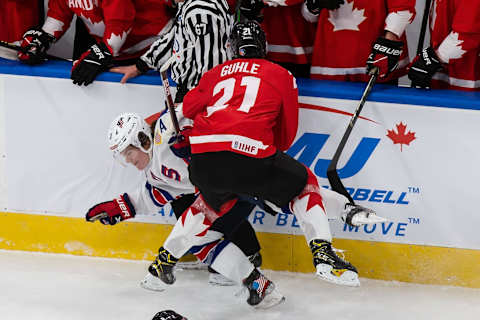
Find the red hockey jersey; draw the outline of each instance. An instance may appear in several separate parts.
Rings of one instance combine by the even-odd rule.
[[[28,28],[39,24],[39,13],[38,0],[2,0],[0,3],[0,40],[10,42],[21,41],[23,35]]]
[[[230,151],[257,158],[263,158],[273,155],[277,149],[284,151],[291,145],[296,134],[298,123],[298,92],[295,79],[286,69],[264,59],[235,59],[215,67],[203,75],[198,85],[185,96],[183,103],[183,112],[186,117],[194,120],[194,125],[190,138],[191,147],[193,153],[224,151]]]
[[[103,41],[111,50],[114,55],[123,58],[129,58],[141,55],[158,37],[161,32],[168,24],[172,17],[165,0],[50,0],[46,20],[42,29],[59,39],[69,27],[74,15],[83,20],[90,34],[99,41]]]
[[[288,2],[280,2],[286,5],[270,6],[263,9],[264,19],[262,23],[262,27],[265,32],[268,45],[267,56],[270,60],[278,62],[300,64],[309,64],[311,60],[311,54],[312,54],[316,28],[316,24],[305,20],[302,16],[302,5],[305,0],[291,0]]]
[[[311,77],[315,79],[345,80],[354,81],[367,81],[369,77],[365,74],[366,70],[366,61],[371,51],[372,45],[376,38],[384,34],[385,29],[400,37],[404,43],[404,50],[399,62],[399,69],[381,81],[389,81],[407,73],[406,68],[409,62],[405,31],[406,26],[412,21],[415,15],[415,0],[345,0],[344,4],[338,10],[322,10],[318,17],[318,23],[312,59]]]
[[[480,0],[434,0],[430,14],[431,42],[432,47],[436,50],[439,57],[444,63],[448,63],[444,70],[435,74],[432,83],[432,88],[447,88],[480,91],[480,83]]]

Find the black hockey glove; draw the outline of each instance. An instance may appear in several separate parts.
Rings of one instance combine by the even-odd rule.
[[[417,55],[410,65],[408,72],[408,77],[412,82],[412,86],[418,88],[422,88],[429,89],[430,87],[432,78],[435,73],[443,68],[439,58],[432,47],[428,47],[422,51],[419,55]]]
[[[261,11],[265,6],[265,5],[262,0],[237,0],[241,2],[240,3],[239,9],[242,16],[247,19],[250,20],[255,20],[260,23],[263,21],[263,16],[261,12]]]
[[[71,78],[74,84],[83,85],[87,86],[89,84],[93,82],[97,75],[109,69],[111,66],[113,59],[112,55],[108,47],[103,43],[92,45],[78,60],[74,62],[71,73]]]
[[[318,15],[322,9],[333,10],[338,9],[343,3],[344,5],[344,0],[306,0],[306,6],[309,12],[315,15]]]
[[[21,45],[22,51],[18,52],[18,57],[21,62],[31,65],[39,64],[45,61],[46,56],[46,52],[50,47],[52,43],[56,40],[55,37],[44,31],[38,27],[32,27],[23,35],[23,39]]]
[[[372,50],[368,58],[366,63],[367,67],[367,74],[375,67],[377,67],[379,71],[379,77],[382,78],[386,77],[398,67],[398,63],[401,55],[403,51],[403,42],[401,41],[390,40],[383,37],[379,37],[374,43],[372,47]]]
[[[174,311],[172,310],[163,310],[165,311],[161,311],[156,314],[155,315],[152,320],[188,320],[188,319],[180,315]]]

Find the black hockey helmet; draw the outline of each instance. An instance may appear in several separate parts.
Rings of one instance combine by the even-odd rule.
[[[233,58],[262,58],[266,57],[266,41],[265,34],[260,25],[260,24],[252,20],[247,20],[235,23],[231,32],[230,41],[233,52]]]
[[[152,320],[187,320],[186,318],[172,310],[165,310],[157,313]]]

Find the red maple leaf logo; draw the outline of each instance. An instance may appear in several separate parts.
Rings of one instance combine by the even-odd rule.
[[[412,141],[416,139],[415,134],[416,133],[410,131],[406,134],[406,127],[408,127],[401,122],[400,123],[396,125],[397,131],[396,133],[394,130],[388,130],[388,132],[386,136],[390,138],[392,140],[394,144],[400,144],[400,148],[402,152],[402,145],[409,145]]]

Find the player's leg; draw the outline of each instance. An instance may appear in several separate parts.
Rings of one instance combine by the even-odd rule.
[[[311,248],[314,257],[313,261],[319,277],[325,280],[346,285],[358,285],[358,277],[356,269],[350,264],[337,256],[331,246],[332,237],[328,220],[316,177],[312,172],[296,160],[280,152],[269,158],[259,159],[244,156],[229,152],[221,152],[209,156],[201,155],[192,157],[191,166],[194,170],[189,173],[193,182],[198,181],[200,190],[207,185],[200,184],[207,180],[209,189],[221,189],[237,194],[245,194],[261,198],[279,207],[290,205],[291,211],[295,214],[304,233],[308,244]],[[213,173],[201,170],[211,166],[215,168]],[[212,201],[206,196],[207,203],[213,203],[218,206],[220,204]],[[321,246],[321,251],[316,247]]]
[[[257,268],[261,265],[260,245],[253,228],[246,218],[255,206],[256,205],[243,201],[238,201],[235,205],[229,212],[218,219],[212,225],[211,230],[222,232],[226,240],[229,240],[242,250],[242,251]],[[217,272],[210,265],[209,269],[210,273],[209,278],[209,283],[215,285],[234,285],[233,281],[225,277],[221,274]]]

